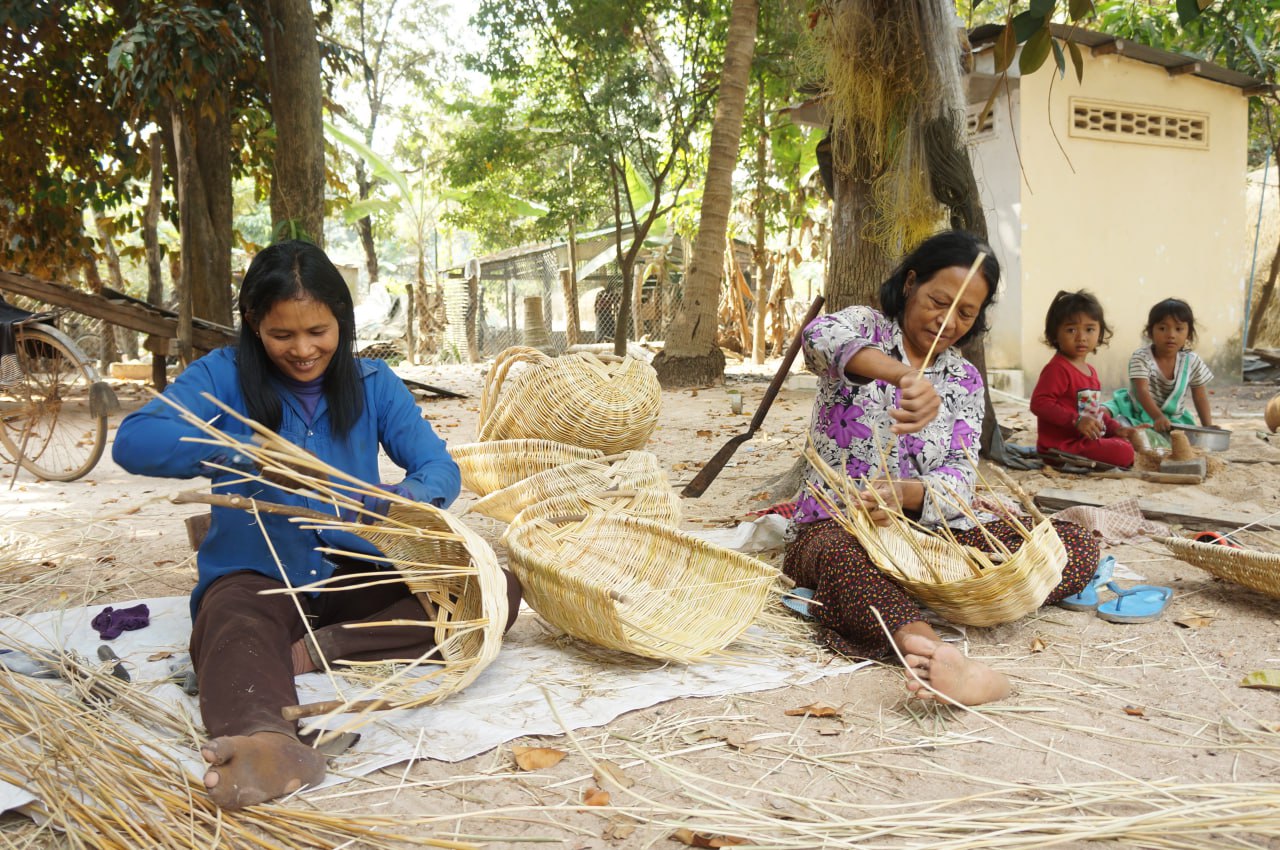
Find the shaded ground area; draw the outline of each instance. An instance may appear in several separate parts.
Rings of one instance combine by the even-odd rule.
[[[1280,840],[1280,725],[1275,692],[1238,687],[1249,671],[1280,667],[1280,601],[1219,581],[1147,541],[1109,547],[1121,563],[1150,582],[1172,586],[1177,594],[1162,620],[1132,627],[1106,623],[1093,615],[1049,608],[1012,625],[966,632],[967,651],[989,661],[1016,681],[1012,699],[974,712],[908,703],[899,670],[879,666],[805,687],[715,699],[683,700],[628,714],[606,727],[512,744],[560,748],[569,755],[553,767],[527,773],[516,768],[510,745],[460,763],[417,762],[295,800],[289,805],[312,813],[394,816],[398,833],[519,848],[534,842],[567,847],[679,847],[681,827],[704,835],[702,847],[728,835],[775,847],[1073,847],[1109,839],[1124,847],[1267,847]],[[85,481],[45,485],[22,475],[0,499],[0,525],[6,543],[0,563],[0,614],[187,593],[195,575],[181,519],[194,510],[169,504],[167,496],[194,483],[129,477],[106,459]],[[1106,502],[1140,495],[1194,510],[1230,509],[1264,518],[1279,512],[1280,437],[1260,438],[1262,407],[1276,388],[1248,385],[1213,394],[1215,414],[1235,431],[1227,465],[1203,485],[1178,487],[1037,473],[1014,475],[1031,493],[1046,487],[1075,489]],[[757,438],[744,445],[704,497],[684,504],[688,528],[728,524],[755,507],[764,482],[789,468],[802,447],[813,391],[785,389]],[[733,414],[724,387],[664,393],[662,423],[650,443],[679,487],[731,436],[745,429],[773,365],[730,379],[746,396],[742,414]],[[424,408],[443,437],[456,444],[473,438],[480,383],[477,367],[457,366],[406,371],[429,384],[472,393],[472,399],[425,401]],[[65,842],[15,814],[0,820],[0,838],[10,845],[59,846]],[[1033,419],[1019,402],[1002,400],[999,413],[1017,442],[1033,442]],[[785,711],[820,701],[835,707],[834,717],[788,716]],[[501,525],[476,517],[473,526],[496,544]],[[583,797],[598,787],[610,793],[608,806],[585,806]],[[128,410],[145,398],[139,386],[118,389]],[[617,765],[627,789],[600,774],[602,759]]]

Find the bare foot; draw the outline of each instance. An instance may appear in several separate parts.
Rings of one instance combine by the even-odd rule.
[[[282,732],[259,732],[246,736],[230,736],[216,738],[205,743],[201,749],[202,757],[211,765],[203,780],[210,796],[221,808],[236,809],[270,800],[293,792],[306,785],[317,785],[325,776],[325,758],[321,753],[299,742],[296,738]]]
[[[899,645],[903,652],[908,667],[922,680],[938,692],[963,705],[976,705],[1002,699],[1010,693],[1011,685],[1007,677],[979,661],[967,657],[954,646],[917,634],[904,635]],[[917,699],[940,699],[908,674],[907,687]]]

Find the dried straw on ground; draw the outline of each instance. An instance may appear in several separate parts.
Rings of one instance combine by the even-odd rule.
[[[532,348],[514,347],[500,352],[486,378],[480,403],[478,441],[487,441],[518,438],[543,439],[613,453],[642,448],[657,425],[662,391],[652,366],[634,358],[578,352],[554,358]],[[510,371],[518,364],[524,367],[515,372]]]
[[[481,497],[533,475],[569,462],[602,457],[603,451],[577,447],[549,440],[513,439],[482,442],[450,446],[449,453],[460,468],[463,486]]]
[[[834,503],[819,489],[812,491],[834,519],[860,542],[877,568],[901,585],[908,593],[954,623],[975,626],[991,626],[1015,621],[1039,608],[1060,579],[1068,555],[1052,524],[1043,517],[1029,530],[1014,516],[1005,517],[1023,537],[1023,545],[1011,552],[992,536],[989,540],[993,553],[960,544],[946,525],[926,530],[902,514],[899,506],[879,503],[889,522],[877,526],[859,495],[863,488],[841,471],[832,470],[810,443],[804,454],[836,497]],[[972,508],[952,493],[948,503],[955,509],[972,516]],[[949,498],[935,492],[934,498]]]
[[[162,749],[146,745],[145,741],[188,747],[195,757],[195,735],[185,719],[150,701],[142,691],[66,657],[62,669],[75,686],[0,672],[0,780],[26,789],[39,799],[33,811],[67,846],[100,850],[136,850],[140,848],[221,847],[246,850],[350,847],[384,848],[414,846],[469,848],[474,844],[402,835],[405,818],[332,815],[277,805],[253,807],[239,812],[220,811],[182,765]]]
[[[628,490],[669,490],[669,482],[655,455],[648,452],[632,451],[595,459],[572,462],[537,474],[488,495],[470,506],[470,511],[510,523],[518,513],[531,505],[553,497],[576,494],[586,494],[613,489]]]
[[[435,703],[469,685],[497,655],[508,616],[507,582],[491,546],[462,522],[445,511],[377,489],[333,467],[207,396],[230,415],[252,427],[261,445],[237,440],[183,410],[183,417],[208,435],[202,442],[225,447],[259,462],[265,475],[288,478],[294,490],[331,503],[334,517],[287,507],[286,512],[308,514],[296,520],[304,530],[348,532],[371,542],[385,557],[373,560],[366,553],[318,546],[319,552],[381,563],[364,577],[369,584],[403,582],[415,593],[430,617],[422,626],[432,630],[436,648],[428,657],[397,659],[407,665],[389,676],[361,677],[360,669],[385,670],[385,662],[371,664],[326,658],[326,665],[342,661],[349,669],[342,678],[362,681],[357,693],[302,715],[356,713],[333,732],[351,730],[372,719],[367,712],[378,709],[409,708]],[[389,499],[391,508],[385,517],[365,510],[360,499],[364,494]],[[328,580],[280,589],[284,593],[331,592]],[[244,498],[234,506],[254,511],[275,509],[267,504]],[[340,692],[346,690],[340,680],[331,676]]]
[[[612,515],[591,514],[579,518],[535,519],[510,526],[503,539],[529,604],[549,622],[574,636],[598,645],[647,657],[692,662],[718,653],[748,628],[772,597],[779,571],[753,558],[705,542],[651,521]]]

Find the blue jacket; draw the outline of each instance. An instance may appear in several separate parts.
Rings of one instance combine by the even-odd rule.
[[[283,414],[279,434],[334,467],[372,484],[378,484],[378,446],[383,446],[391,460],[408,472],[401,485],[416,500],[446,508],[460,493],[460,473],[442,441],[422,415],[409,391],[384,362],[360,359],[357,366],[364,390],[364,411],[344,440],[332,433],[326,398],[321,398],[310,427],[294,394],[280,386]],[[263,534],[264,529],[291,583],[299,586],[330,577],[335,565],[315,550],[318,545],[375,556],[379,551],[364,539],[346,532],[304,530],[284,516],[260,514],[262,529],[250,512],[214,506],[211,527],[197,555],[198,583],[192,595],[193,616],[203,593],[214,580],[229,573],[250,570],[278,578],[280,573]],[[264,482],[225,484],[241,477],[209,468],[203,461],[229,453],[225,448],[183,441],[183,437],[205,436],[159,398],[123,419],[113,445],[113,460],[133,474],[177,478],[212,477],[215,491],[332,512],[332,504],[295,495]],[[219,349],[194,362],[166,389],[164,396],[241,441],[249,441],[252,432],[201,395],[206,392],[247,417],[234,348]]]

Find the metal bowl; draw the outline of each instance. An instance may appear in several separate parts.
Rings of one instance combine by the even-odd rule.
[[[1172,427],[1186,434],[1191,445],[1209,451],[1217,452],[1228,450],[1232,431],[1220,428],[1212,428],[1184,425],[1175,425]]]

